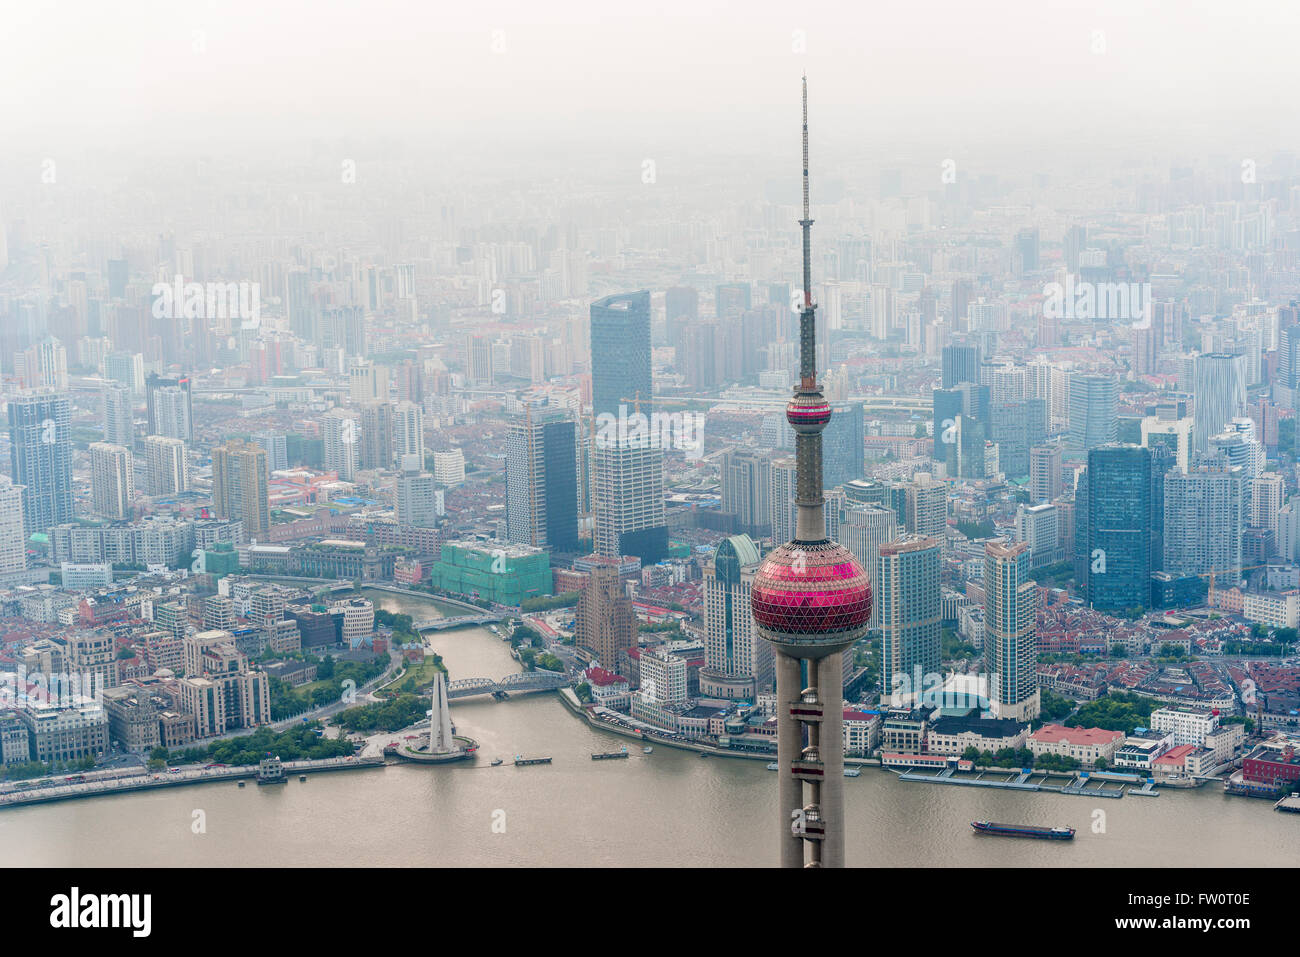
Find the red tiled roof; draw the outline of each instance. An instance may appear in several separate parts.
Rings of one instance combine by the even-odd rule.
[[[1101,744],[1123,738],[1124,734],[1118,731],[1110,731],[1098,728],[1078,728],[1052,724],[1048,724],[1035,731],[1030,737],[1034,740],[1046,743],[1066,743],[1083,746]]]
[[[1185,744],[1173,748],[1164,754],[1155,759],[1154,763],[1176,765],[1182,764],[1187,755],[1196,750],[1196,746],[1191,744]]]
[[[845,709],[843,712],[843,720],[868,721],[875,717],[878,717],[878,714],[873,712],[866,712],[855,710]]]
[[[593,684],[602,687],[606,687],[620,683],[627,683],[628,679],[598,666],[592,666],[587,669],[586,674],[587,681]]]

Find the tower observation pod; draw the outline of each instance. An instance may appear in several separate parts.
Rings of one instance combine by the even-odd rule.
[[[822,434],[833,412],[816,381],[815,307],[811,291],[807,84],[803,79],[803,216],[802,220],[803,302],[800,317],[800,379],[787,406],[787,418],[796,435],[796,527],[794,539],[772,550],[762,561],[751,588],[751,607],[759,634],[773,646],[776,671],[780,862],[785,867],[844,866],[843,747],[843,652],[866,633],[871,616],[872,595],[866,571],[849,550],[826,537],[822,485]]]

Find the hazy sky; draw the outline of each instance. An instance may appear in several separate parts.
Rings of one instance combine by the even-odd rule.
[[[1203,148],[1250,155],[1298,145],[1296,97],[1300,87],[1300,4],[1292,0],[1138,0],[962,0],[840,3],[575,0],[479,3],[310,0],[125,0],[121,3],[8,0],[0,33],[0,135],[13,150],[45,155],[70,144],[118,146],[168,153],[194,143],[234,150],[273,149],[277,141],[388,136],[464,147],[465,151],[560,149],[607,137],[624,137],[646,156],[690,141],[711,149],[764,149],[786,141],[801,70],[809,72],[818,134],[824,141],[872,151],[981,149],[1091,148],[1108,143]]]

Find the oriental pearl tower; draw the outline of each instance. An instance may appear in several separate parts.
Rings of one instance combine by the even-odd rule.
[[[811,292],[807,100],[806,76],[803,81],[803,219],[803,301],[800,316],[800,378],[785,414],[796,435],[796,528],[794,540],[772,550],[762,561],[751,587],[751,607],[759,634],[773,645],[776,675],[780,862],[783,867],[844,866],[843,745],[843,651],[867,632],[873,597],[866,572],[850,551],[827,537],[824,516],[822,434],[833,413],[816,380],[815,307]]]

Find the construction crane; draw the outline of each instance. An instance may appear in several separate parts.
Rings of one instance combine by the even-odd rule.
[[[652,396],[644,400],[649,404],[679,407],[688,406],[697,403],[708,405],[710,400],[695,398],[676,398],[668,396]],[[619,403],[631,404],[638,415],[640,412],[641,394],[639,390],[633,398],[624,397],[619,399]]]
[[[1244,566],[1239,569],[1228,568],[1211,570],[1207,573],[1195,573],[1195,577],[1208,578],[1209,584],[1207,598],[1207,603],[1213,606],[1216,587],[1216,575],[1224,573],[1236,572],[1241,575],[1248,571],[1268,567],[1269,563],[1262,563],[1249,566]]]

